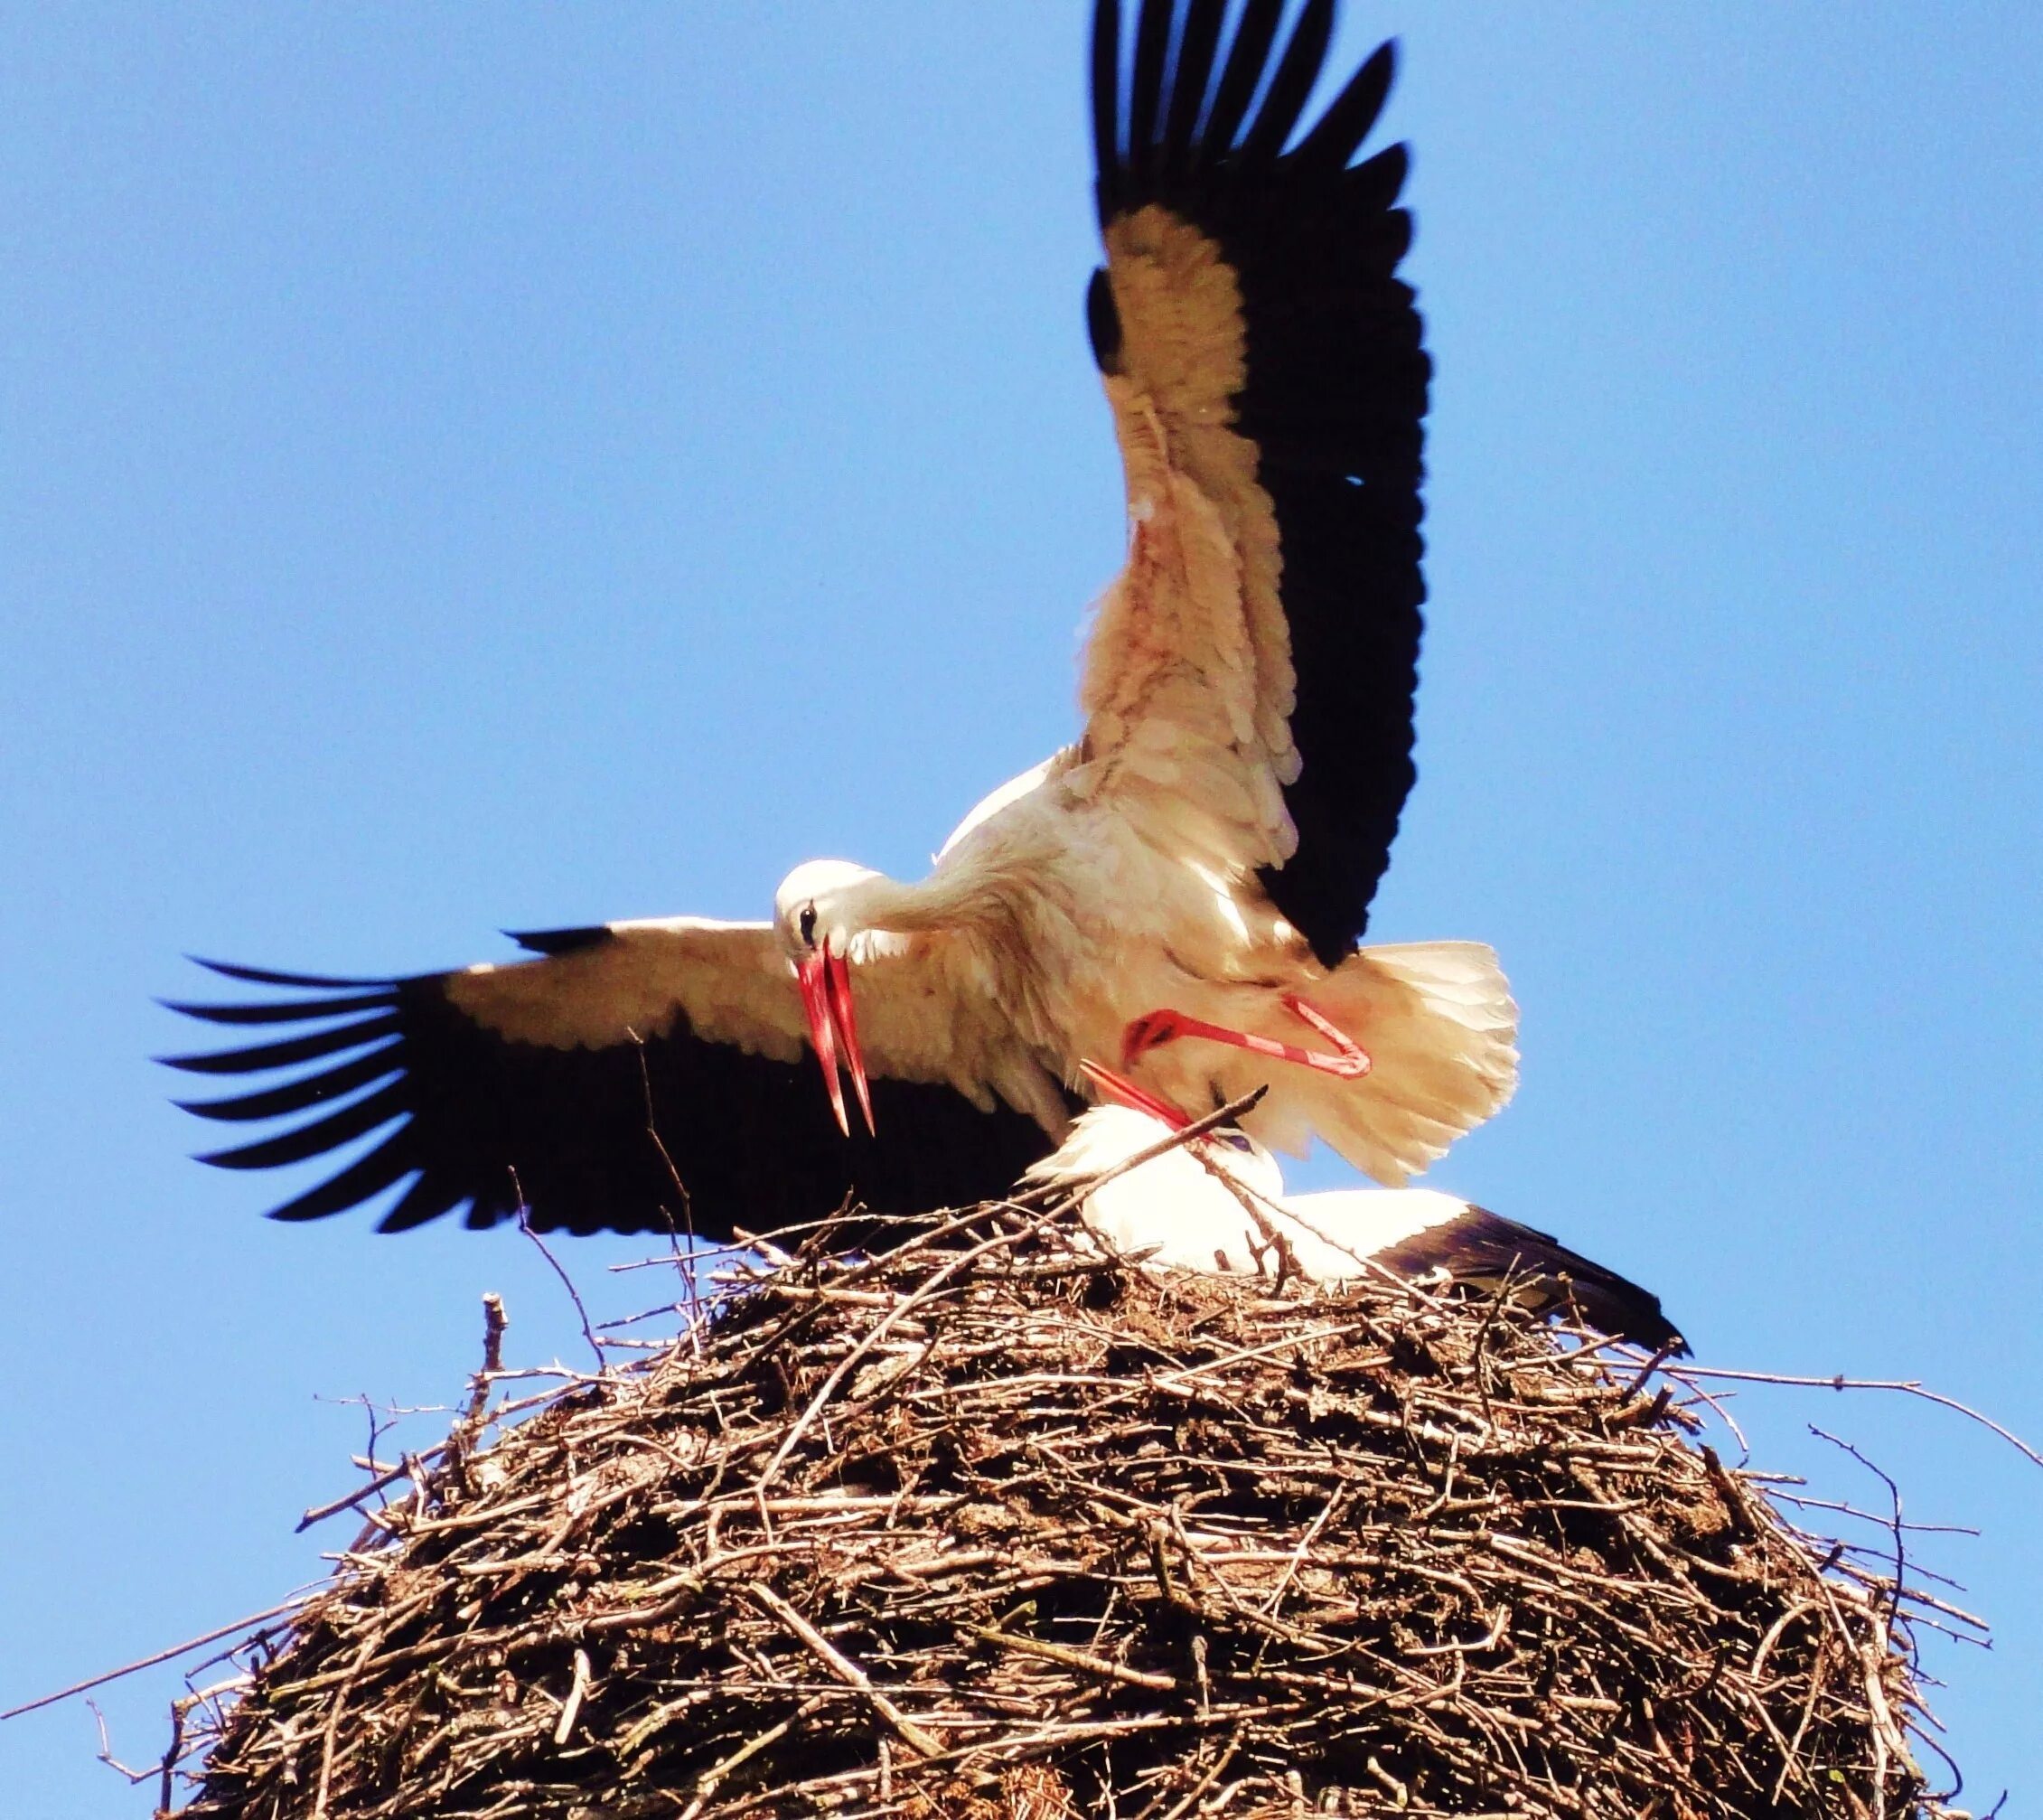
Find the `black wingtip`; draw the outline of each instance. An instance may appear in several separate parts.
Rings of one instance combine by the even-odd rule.
[[[314,1220],[346,1211],[380,1193],[417,1168],[406,1126],[401,1128],[330,1178],[298,1197],[270,1210],[266,1217],[287,1223]]]
[[[1378,1254],[1380,1263],[1413,1276],[1441,1267],[1458,1281],[1486,1289],[1512,1284],[1534,1292],[1528,1305],[1544,1313],[1570,1306],[1588,1325],[1618,1340],[1677,1357],[1688,1356],[1688,1341],[1666,1317],[1658,1298],[1649,1290],[1567,1247],[1552,1235],[1468,1204],[1460,1214],[1419,1232]]]
[[[243,1170],[273,1168],[303,1161],[330,1152],[408,1112],[403,1082],[393,1082],[311,1122],[267,1139],[205,1154],[197,1159],[220,1168]]]
[[[1102,227],[1115,211],[1121,188],[1121,160],[1120,144],[1120,0],[1097,0],[1094,14],[1092,50],[1092,114],[1098,212]]]
[[[1297,147],[1293,155],[1300,168],[1329,172],[1345,169],[1377,120],[1392,85],[1395,70],[1394,43],[1387,41],[1367,59]]]
[[[1593,1327],[1614,1337],[1649,1351],[1678,1358],[1691,1356],[1686,1337],[1667,1318],[1658,1296],[1626,1278],[1559,1246],[1551,1259],[1525,1259],[1526,1267],[1541,1276],[1550,1275],[1562,1291],[1562,1297]]]
[[[183,958],[219,975],[243,982],[292,988],[321,990],[358,990],[388,986],[393,982],[389,980],[351,976],[330,976],[286,972],[214,960],[189,952]]]
[[[159,999],[155,1002],[163,1008],[202,1022],[228,1026],[249,1026],[313,1022],[379,1009],[390,1002],[389,990],[380,988],[333,997],[250,1004],[210,1004]]]
[[[1244,163],[1255,165],[1280,157],[1318,80],[1331,42],[1335,9],[1334,0],[1307,0],[1296,21],[1287,44],[1240,150]]]
[[[1676,1359],[1686,1358],[1692,1352],[1685,1337],[1666,1318],[1657,1296],[1610,1272],[1609,1282],[1588,1282],[1565,1271],[1559,1279],[1570,1288],[1572,1299],[1590,1325],[1616,1338],[1652,1353]]]
[[[506,937],[529,952],[549,957],[571,953],[596,946],[613,938],[614,933],[609,925],[600,924],[542,931],[502,931]]]
[[[235,1050],[154,1057],[157,1064],[187,1072],[207,1074],[253,1073],[288,1066],[361,1047],[384,1037],[400,1035],[400,1018],[395,1010],[374,1014],[287,1040]]]
[[[1184,176],[1200,120],[1204,117],[1213,86],[1215,59],[1226,10],[1226,0],[1190,0],[1181,27],[1171,73],[1169,110],[1164,127],[1159,168],[1172,178]]]

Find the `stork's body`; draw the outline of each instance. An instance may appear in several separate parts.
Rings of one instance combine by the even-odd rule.
[[[1514,1007],[1489,949],[1468,942],[1363,948],[1329,970],[1279,911],[1256,876],[1224,858],[1228,830],[1206,809],[1166,792],[1129,805],[1101,764],[1073,747],[998,792],[960,827],[925,880],[910,885],[828,860],[798,868],[778,893],[777,920],[794,955],[811,943],[848,955],[859,1020],[896,1060],[913,1055],[932,1078],[990,1084],[1061,1140],[1066,1100],[1085,1058],[1123,1057],[1148,1087],[1182,1107],[1216,1106],[1267,1085],[1251,1124],[1265,1141],[1297,1151],[1316,1133],[1379,1180],[1400,1182],[1503,1102],[1514,1078]],[[1366,1071],[1338,1074],[1214,1039],[1160,1042],[1129,1056],[1129,1031],[1163,1007],[1197,1023],[1298,1049],[1319,1040],[1290,1005],[1313,1007],[1365,1049]],[[917,993],[882,983],[893,968],[949,989]],[[996,1016],[955,1015],[962,1007],[993,1008]],[[804,912],[814,909],[812,935],[801,935]]]
[[[520,936],[540,959],[394,980],[333,980],[226,967],[230,975],[318,997],[183,1009],[229,1026],[295,1026],[299,1034],[176,1061],[200,1074],[304,1073],[193,1107],[212,1119],[305,1121],[209,1159],[236,1168],[298,1163],[382,1130],[366,1152],[276,1211],[290,1218],[336,1213],[405,1182],[382,1223],[401,1229],[459,1206],[479,1225],[523,1209],[539,1226],[756,1230],[827,1213],[850,1194],[882,1210],[996,1196],[1066,1137],[1087,1061],[1118,1062],[1169,1102],[1198,1109],[1267,1084],[1253,1130],[1286,1148],[1318,1135],[1381,1181],[1399,1183],[1504,1102],[1515,1080],[1514,1010],[1489,950],[1468,943],[1358,949],[1410,785],[1420,602],[1420,455],[1430,367],[1401,262],[1410,239],[1401,146],[1354,162],[1391,81],[1387,45],[1301,130],[1331,37],[1334,0],[1303,0],[1284,35],[1284,0],[1143,0],[1125,57],[1120,0],[1097,0],[1092,73],[1098,209],[1106,258],[1086,292],[1086,323],[1123,461],[1129,532],[1124,567],[1101,602],[1083,664],[1077,741],[969,815],[925,880],[901,884],[838,861],[800,867],[781,887],[770,924],[677,918]]]

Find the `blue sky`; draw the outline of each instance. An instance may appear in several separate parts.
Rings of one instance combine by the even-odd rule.
[[[501,955],[496,930],[685,911],[759,915],[791,863],[835,852],[913,876],[970,802],[1066,737],[1082,614],[1120,558],[1119,476],[1082,329],[1091,243],[1081,5],[751,7],[0,7],[0,1707],[276,1600],[347,1536],[291,1534],[296,1511],[349,1485],[363,1395],[408,1406],[452,1399],[475,1356],[482,1290],[507,1294],[514,1358],[574,1356],[581,1343],[558,1283],[516,1234],[374,1236],[362,1217],[287,1230],[258,1219],[276,1185],[207,1171],[149,1056],[192,1040],[152,999],[195,990],[183,951],[321,971],[410,971]],[[1415,145],[1416,279],[1437,360],[1420,773],[1374,933],[1494,941],[1524,1008],[1524,1088],[1432,1177],[1652,1283],[1714,1365],[1920,1379],[2043,1436],[2038,1253],[2043,417],[2043,13],[2027,5],[1350,5],[1343,56],[1403,36],[1389,129]],[[1913,1517],[1984,1530],[1919,1545],[1998,1626],[1995,1650],[1930,1648],[1970,1798],[2043,1799],[2043,1474],[1964,1422],[1904,1400],[1778,1393],[1738,1399],[1757,1460],[1861,1502],[1879,1491],[1804,1424],[1842,1431],[1902,1481]],[[76,1703],[0,1728],[0,1778],[22,1815],[140,1815]],[[159,1672],[105,1693],[117,1753],[147,1761],[177,1677]],[[644,1299],[623,1244],[583,1244],[565,1261],[603,1310]]]

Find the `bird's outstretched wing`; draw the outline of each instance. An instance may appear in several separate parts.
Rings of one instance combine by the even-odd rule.
[[[397,980],[331,979],[206,963],[230,978],[289,993],[260,1003],[173,1006],[204,1021],[265,1032],[253,1046],[169,1058],[170,1065],[207,1076],[283,1076],[251,1091],[183,1103],[211,1120],[291,1121],[279,1132],[204,1158],[225,1168],[260,1168],[303,1162],[380,1134],[330,1177],[273,1211],[279,1219],[308,1219],[342,1212],[410,1179],[382,1216],[382,1230],[404,1230],[460,1207],[471,1226],[489,1226],[524,1209],[539,1230],[685,1232],[715,1241],[822,1217],[853,1196],[878,1213],[923,1210],[998,1196],[1058,1140],[1040,1123],[975,1084],[971,1096],[948,1082],[910,1003],[890,1005],[886,970],[861,969],[857,983],[878,1138],[839,1132],[808,1047],[799,997],[769,926],[675,919],[518,937],[540,959]]]
[[[1392,48],[1378,49],[1305,133],[1295,133],[1328,50],[1335,0],[1307,0],[1279,50],[1283,0],[1246,0],[1229,36],[1225,0],[1142,0],[1124,78],[1119,0],[1098,0],[1092,74],[1100,218],[1108,258],[1088,296],[1088,321],[1124,459],[1131,530],[1128,564],[1101,606],[1081,690],[1089,785],[1175,796],[1186,815],[1204,815],[1214,859],[1259,874],[1279,911],[1331,966],[1360,938],[1412,779],[1412,701],[1421,624],[1420,451],[1430,370],[1411,291],[1396,275],[1410,239],[1401,145],[1352,163],[1390,87]]]

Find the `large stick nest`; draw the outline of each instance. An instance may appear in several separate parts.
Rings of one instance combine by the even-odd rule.
[[[443,1451],[409,1464],[408,1495],[379,1509],[331,1581],[257,1652],[238,1702],[198,1705],[184,1740],[207,1753],[190,1817],[953,1815],[983,1820],[1324,1813],[1669,1816],[1941,1814],[1909,1755],[1919,1717],[1906,1595],[1785,1521],[1758,1487],[1688,1438],[1695,1419],[1591,1336],[1542,1325],[1511,1303],[1385,1283],[1334,1295],[1151,1273],[1076,1252],[1043,1216],[1008,1206],[927,1225],[883,1256],[846,1260],[821,1244],[755,1271],[673,1346],[568,1386],[491,1440],[487,1375]]]

